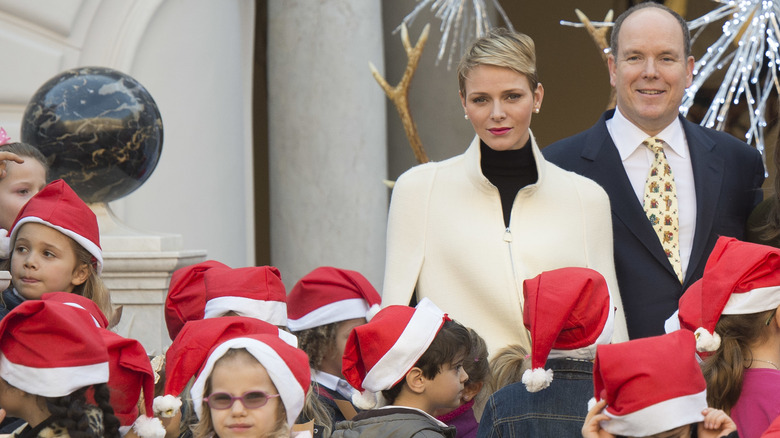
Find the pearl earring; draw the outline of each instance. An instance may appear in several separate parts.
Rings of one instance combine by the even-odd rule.
[[[538,114],[540,111],[540,107],[539,109],[538,107],[534,109],[534,112]]]
[[[464,114],[464,119],[467,120],[469,119],[468,114]]]

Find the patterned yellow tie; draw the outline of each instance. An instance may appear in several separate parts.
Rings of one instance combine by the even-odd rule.
[[[651,137],[642,142],[654,152],[654,159],[649,171],[646,182],[643,206],[649,220],[657,234],[665,252],[680,282],[682,282],[682,276],[679,243],[679,229],[678,206],[676,188],[671,168],[668,163],[663,148],[664,142],[660,139]]]

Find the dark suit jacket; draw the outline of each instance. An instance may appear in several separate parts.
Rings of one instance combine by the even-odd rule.
[[[756,150],[726,133],[705,128],[681,118],[688,144],[695,186],[697,211],[694,240],[684,283],[680,284],[656,234],[649,222],[641,204],[632,188],[615,145],[610,136],[605,123],[615,113],[611,110],[606,112],[593,127],[576,135],[549,145],[542,152],[547,160],[561,167],[592,179],[601,185],[609,196],[611,205],[617,279],[625,311],[629,335],[631,339],[664,334],[663,322],[677,310],[679,298],[687,287],[702,276],[707,259],[720,235],[743,239],[746,221],[752,209],[763,199],[761,188],[764,178],[764,168],[760,155]]]

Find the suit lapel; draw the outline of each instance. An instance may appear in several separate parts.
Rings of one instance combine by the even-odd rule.
[[[605,189],[609,196],[614,219],[622,222],[646,248],[648,252],[676,278],[676,274],[664,251],[656,233],[652,227],[641,204],[637,198],[625,171],[617,149],[606,128],[605,120],[612,116],[613,112],[607,112],[591,133],[582,152],[582,158],[591,162],[593,171],[588,174]]]
[[[697,211],[696,212],[696,225],[692,249],[687,270],[688,274],[692,273],[697,265],[701,263],[712,229],[722,183],[724,170],[724,162],[722,158],[714,154],[715,142],[704,135],[697,125],[682,119],[683,125],[688,143],[695,186]]]

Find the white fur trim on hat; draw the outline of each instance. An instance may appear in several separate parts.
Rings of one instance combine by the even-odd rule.
[[[721,343],[721,338],[717,332],[709,333],[709,331],[702,327],[698,327],[694,333],[696,340],[696,350],[699,352],[712,352],[716,351],[719,347]]]
[[[529,392],[537,392],[550,386],[553,379],[553,370],[541,368],[532,369],[525,370],[522,376],[522,382],[526,387]]]
[[[284,342],[293,347],[298,348],[298,340],[297,336],[280,328],[278,334],[279,334],[279,338],[283,340]]]
[[[76,303],[69,302],[65,302],[64,305],[70,306],[76,308],[81,309],[88,312],[84,307]],[[100,324],[95,317],[91,314],[90,315],[94,323],[95,323],[96,327],[100,328],[101,326]]]
[[[780,286],[769,286],[771,287],[758,288],[742,293],[732,293],[729,298],[723,310],[722,315],[748,314],[757,313],[773,309],[780,306]]]
[[[56,230],[71,238],[88,251],[96,260],[96,270],[98,275],[101,274],[103,266],[103,258],[101,248],[96,244],[90,240],[78,234],[73,231],[51,223],[35,216],[27,216],[20,219],[15,225],[12,231],[11,240],[15,240],[17,234],[23,224],[28,223],[37,223],[47,226]]]
[[[172,418],[179,412],[182,405],[181,397],[179,397],[168,394],[169,395],[155,397],[153,401],[153,411],[155,416],[159,416],[165,418]]]
[[[287,308],[286,303],[278,301],[265,301],[242,297],[219,297],[210,300],[206,303],[204,311],[204,319],[222,316],[226,313],[232,311],[241,316],[259,319],[273,325],[282,326],[287,326]]]
[[[606,431],[614,435],[627,436],[647,436],[670,430],[684,425],[696,423],[703,421],[704,417],[701,413],[707,407],[706,396],[706,390],[698,393],[666,400],[622,416],[613,415],[608,409],[603,412],[612,419],[600,422],[601,427]]]
[[[109,374],[109,367],[108,362],[72,367],[38,368],[30,367],[10,362],[5,355],[0,354],[0,376],[11,385],[28,393],[48,397],[62,397],[70,394],[76,390],[86,386],[108,382]]]
[[[353,298],[330,303],[318,308],[296,320],[288,318],[287,325],[289,329],[295,332],[310,329],[316,327],[357,318],[366,318],[369,308],[364,298]]]
[[[287,423],[291,428],[303,408],[305,397],[305,392],[284,360],[274,349],[262,342],[249,338],[233,338],[219,345],[209,357],[203,369],[197,377],[190,390],[196,415],[200,420],[202,416],[205,385],[214,368],[214,364],[230,349],[246,349],[266,370],[280,395],[287,414]]]
[[[135,433],[141,438],[164,438],[166,435],[166,431],[159,418],[149,417],[142,415],[136,419],[132,427]]]
[[[424,298],[418,303],[410,320],[395,343],[387,348],[385,353],[366,374],[361,384],[367,390],[376,392],[389,389],[402,379],[429,347],[444,322],[444,314],[430,299]]]
[[[366,314],[366,320],[369,321],[381,310],[381,306],[378,304],[373,304],[368,310]]]

